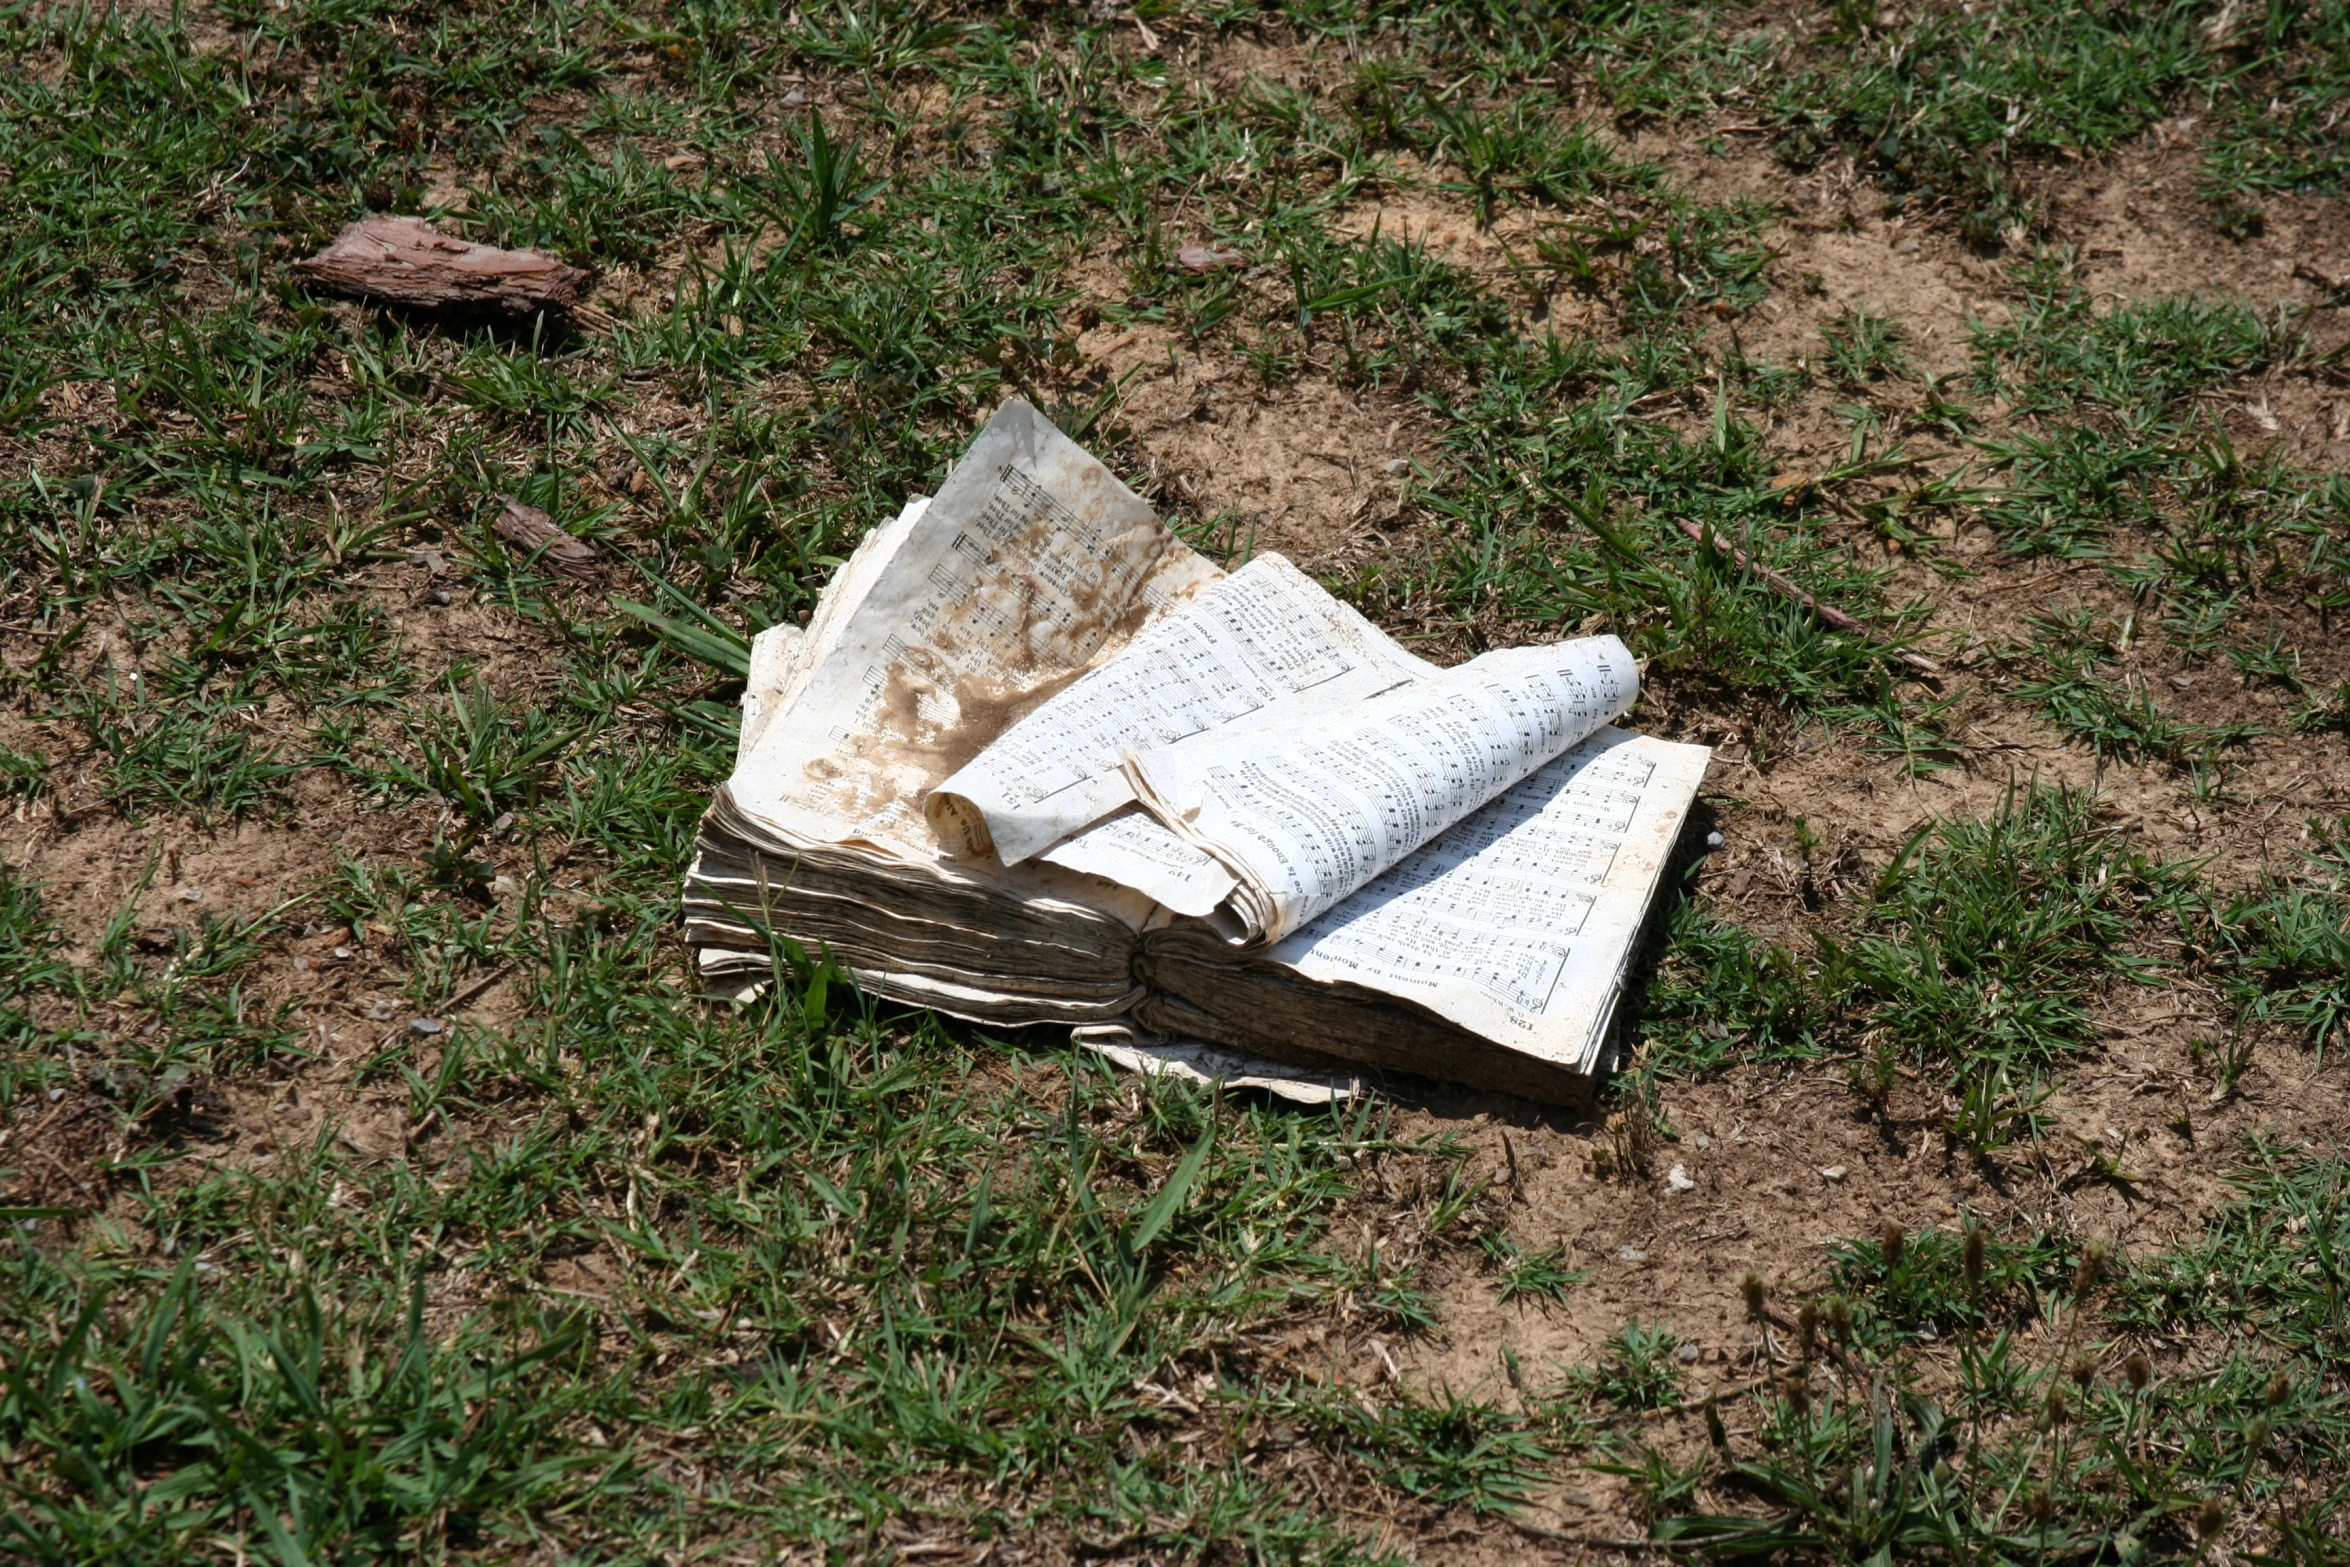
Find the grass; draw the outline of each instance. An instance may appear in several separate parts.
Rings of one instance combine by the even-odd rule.
[[[2343,47],[2333,9],[2272,5],[2205,37],[2208,8],[2011,5],[1884,20],[1845,5],[1796,24],[1639,0],[1565,9],[1429,0],[1059,11],[707,3],[499,8],[238,0],[182,16],[20,6],[1,14],[0,151],[0,799],[11,841],[0,875],[0,1531],[27,1561],[667,1559],[804,1545],[852,1561],[933,1539],[1210,1560],[1383,1561],[1464,1520],[1498,1536],[1585,1466],[1627,1477],[1659,1539],[1724,1556],[2193,1556],[2200,1539],[2316,1560],[2343,1477],[2332,1269],[2343,1177],[2329,1152],[2245,1144],[2239,1204],[2079,1290],[2080,1236],[2004,1214],[1845,1242],[1792,1278],[1753,1392],[1702,1404],[1688,1323],[1599,1298],[1591,1256],[1520,1214],[1472,1147],[1385,1098],[1323,1114],[1110,1076],[1064,1046],[872,1007],[822,962],[786,963],[755,1005],[705,1004],[680,965],[674,898],[700,808],[727,772],[747,635],[799,617],[875,518],[936,482],[980,415],[1017,390],[1100,450],[1204,546],[1237,557],[1259,522],[1163,475],[1090,334],[1149,331],[1272,406],[1357,404],[1408,426],[1395,517],[1330,559],[1335,588],[1441,653],[1606,627],[1645,660],[1649,722],[1770,770],[1833,743],[1917,783],[1965,777],[1989,703],[2229,807],[2227,769],[2284,732],[2339,750],[2350,487],[2231,434],[2222,406],[2337,373],[2309,324],[2220,297],[2093,298],[2038,193],[2166,117],[2197,113],[2215,245],[2253,232],[2262,202],[2337,184]],[[1672,900],[1607,1171],[1630,1180],[1681,1084],[1825,1060],[1879,1125],[1938,1130],[1963,1164],[2023,1179],[2119,999],[2145,984],[2203,985],[2220,1001],[2200,1071],[2228,1098],[2279,1048],[2336,1051],[2349,1027],[2340,829],[2319,824],[2300,858],[2226,879],[2144,848],[2109,798],[2028,784],[1853,865],[1802,827],[1784,929],[1690,889]],[[1688,171],[1757,135],[1795,168],[1850,156],[1906,219],[2005,255],[2011,309],[1937,382],[1914,322],[1858,305],[1810,322],[1799,362],[1747,351],[1792,289],[1774,207]],[[284,269],[365,212],[422,210],[478,239],[550,247],[604,272],[603,319],[490,326],[389,316],[306,293]],[[1473,1297],[1536,1329],[1599,1316],[1589,1355],[1449,1388],[1360,1369],[1441,1347]],[[1929,580],[2082,564],[2104,598],[1971,649],[1927,630],[1935,606]],[[584,588],[511,551],[490,528],[504,494],[544,508],[607,563]],[[1472,244],[1342,220],[1397,198],[1457,214]],[[1206,241],[1248,265],[1192,276],[1175,252]],[[1945,1103],[1903,1108],[1908,1073],[1949,1085]],[[1764,571],[1859,619],[1831,626]]]
[[[2196,887],[2188,870],[2140,852],[2089,796],[2049,787],[2012,790],[1989,815],[1936,822],[1920,828],[1808,953],[1762,943],[1685,905],[1650,1001],[1650,1039],[1659,1059],[1694,1067],[1740,1056],[1851,1053],[1863,1079],[1884,1084],[1900,1060],[1943,1070],[2035,1070],[2083,1047],[2095,1037],[2091,998],[2108,983],[2155,977],[2151,941],[2162,930],[2196,916]]]
[[[2245,302],[2184,296],[2158,296],[2097,309],[2081,286],[2069,251],[2043,251],[2018,270],[2019,305],[2004,323],[1974,327],[1979,390],[2005,396],[2025,411],[2048,414],[2085,404],[2108,410],[2123,427],[2142,427],[2166,414],[2185,395],[2276,365],[2297,351],[2297,337],[2282,318],[2265,319]]]
[[[8,1286],[17,1309],[63,1312],[61,1338],[12,1356],[0,1434],[20,1466],[10,1494],[20,1552],[68,1561],[105,1549],[175,1560],[226,1528],[283,1557],[351,1559],[489,1546],[525,1515],[573,1515],[587,1539],[673,1527],[700,1507],[646,1447],[723,1432],[706,1463],[799,1478],[750,1514],[761,1531],[845,1539],[954,1475],[1012,1502],[973,1517],[984,1533],[1025,1516],[1146,1520],[1226,1509],[1229,1525],[1310,1541],[1322,1534],[1236,1475],[1130,1462],[1122,1435],[1206,1417],[1158,1412],[1137,1386],[1253,1325],[1336,1299],[1368,1282],[1323,1236],[1363,1161],[1415,1160],[1362,1119],[1317,1125],[1160,1088],[1134,1103],[1124,1086],[1041,1060],[992,1076],[934,1025],[884,1030],[820,972],[753,1016],[705,1018],[646,982],[658,922],[547,933],[543,1024],[526,1037],[393,1035],[357,1068],[423,1129],[532,1104],[517,1137],[460,1151],[443,1179],[297,1137],[255,1171],[221,1170],[135,1201],[73,1255],[18,1236]],[[548,1260],[603,1246],[628,1257],[630,1305],[616,1312],[526,1282]],[[184,1026],[194,999],[139,971],[131,993]],[[394,939],[451,938],[450,911],[409,908]],[[223,1064],[218,1037],[174,1041],[154,1058]],[[160,1260],[127,1253],[133,1228],[153,1233]],[[1237,1393],[1207,1376],[1198,1397],[1214,1408]],[[1408,1466],[1413,1446],[1396,1436],[1381,1449]]]
[[[2203,1238],[2182,1249],[2125,1260],[2049,1235],[1887,1231],[1879,1240],[1843,1243],[1831,1268],[1838,1293],[1804,1311],[1818,1325],[1761,1398],[1751,1440],[1720,1438],[1700,1466],[1710,1494],[1740,1501],[1737,1511],[1675,1506],[1658,1521],[1657,1537],[1716,1560],[1794,1553],[1832,1558],[2043,1559],[2053,1555],[2196,1560],[2223,1540],[2269,1539],[2280,1560],[2314,1560],[2335,1530],[2350,1436],[2324,1363],[2342,1322],[2338,1294],[2302,1266],[2311,1249],[2333,1244],[2343,1222],[2341,1160],[2328,1154],[2284,1155],[2257,1144],[2243,1150],[2235,1200]],[[2250,1352],[2180,1365],[2167,1356],[2163,1337],[2253,1316],[2293,1325]]]

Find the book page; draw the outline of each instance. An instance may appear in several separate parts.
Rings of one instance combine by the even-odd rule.
[[[1647,910],[1711,756],[1707,748],[1667,742],[1610,727],[1590,736],[1270,949],[1268,956],[1315,980],[1357,984],[1416,1003],[1485,1038],[1587,1074],[1593,1070]]]
[[[751,642],[744,690],[739,703],[741,713],[737,741],[738,759],[754,750],[769,721],[783,708],[780,699],[784,689],[793,679],[807,646],[807,633],[797,625],[780,624],[756,633]]]
[[[1003,864],[1019,864],[1133,801],[1132,785],[1121,764],[1129,753],[1160,749],[1240,723],[1298,723],[1437,671],[1404,649],[1277,554],[1266,554],[1208,586],[1137,634],[1126,646],[1005,731],[929,796],[925,813],[948,851],[968,856],[993,852]],[[1142,849],[1149,831],[1129,822],[1118,840],[1128,850]],[[1201,856],[1169,842],[1147,849],[1162,859]],[[1112,851],[1099,844],[1071,851],[1084,859]]]
[[[1361,1093],[1360,1079],[1335,1062],[1320,1070],[1303,1069],[1204,1041],[1154,1035],[1123,1019],[1117,1023],[1084,1025],[1072,1029],[1072,1042],[1131,1071],[1238,1089],[1257,1088],[1294,1103],[1313,1105],[1344,1104]]]
[[[1122,643],[1157,614],[1221,574],[1164,529],[1151,507],[1017,397],[998,411],[926,507],[909,507],[844,572],[833,620],[811,626],[806,651],[728,787],[736,809],[786,835],[810,841],[873,843],[920,860],[936,856],[934,841],[919,812],[922,798],[1002,730],[1076,677],[1101,650]]]
[[[1127,764],[1139,801],[1162,823],[1225,863],[1238,883],[1228,905],[1243,940],[1281,940],[1629,708],[1638,691],[1638,668],[1621,640],[1604,635],[1550,646],[1497,651],[1295,729],[1217,735],[1132,757]]]
[[[832,656],[856,610],[863,606],[876,584],[888,574],[929,504],[929,497],[914,496],[898,513],[863,538],[819,597],[815,610],[773,695],[765,703],[767,717],[790,710],[802,698],[817,668]]]
[[[1237,884],[1232,873],[1219,859],[1185,839],[1136,806],[1130,806],[1056,845],[1039,858],[1043,862],[1098,877],[1143,894],[1176,915],[1211,917],[1232,894]]]

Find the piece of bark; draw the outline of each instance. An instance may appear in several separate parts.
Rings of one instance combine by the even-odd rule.
[[[2317,285],[2336,295],[2350,293],[2350,273],[2335,273],[2326,271],[2306,262],[2298,262],[2293,269],[2294,276]]]
[[[546,512],[509,495],[499,495],[503,511],[493,526],[498,535],[554,570],[576,577],[592,575],[600,560],[594,547],[562,530]]]
[[[375,216],[350,225],[320,255],[292,264],[296,273],[328,289],[372,301],[420,310],[515,316],[577,308],[586,300],[593,275],[542,251],[497,249],[444,235],[419,217]]]
[[[1882,642],[1864,622],[1837,607],[1823,602],[1782,574],[1758,563],[1744,551],[1709,529],[1687,519],[1680,519],[1677,524],[1683,533],[1702,545],[1708,544],[1729,556],[1739,568],[1749,572],[1778,594],[1803,607],[1830,628],[1860,636],[1872,642]],[[1940,667],[1930,659],[1904,649],[1888,648],[1887,653],[1931,682],[1940,675]]]

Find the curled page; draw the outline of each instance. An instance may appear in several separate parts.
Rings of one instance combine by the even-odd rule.
[[[814,675],[836,652],[853,616],[880,581],[889,575],[929,504],[929,497],[914,496],[891,519],[872,530],[857,546],[824,591],[776,691],[767,704],[767,717],[791,710],[805,694]]]
[[[1303,722],[1435,671],[1276,554],[1267,554],[1209,585],[1138,633],[1126,646],[1015,723],[929,795],[924,813],[949,852],[971,857],[992,852],[1007,866],[1029,859],[1129,805],[1135,796],[1122,764],[1128,753],[1161,749],[1229,726]],[[1114,847],[1104,841],[1055,856],[1060,864],[1140,852],[1163,863],[1204,857],[1128,822]]]
[[[1212,916],[1234,892],[1237,882],[1225,864],[1137,807],[1130,806],[1066,840],[1039,857],[1041,862],[1096,876],[1145,895],[1174,914],[1197,917]]]
[[[795,625],[779,624],[757,633],[751,643],[745,689],[740,700],[741,718],[738,730],[738,756],[748,755],[781,705],[781,694],[792,679],[808,640],[805,630]]]
[[[831,622],[812,626],[797,666],[727,788],[744,816],[802,840],[870,843],[919,860],[935,856],[935,844],[919,813],[922,798],[1007,726],[1075,678],[1093,658],[1220,573],[1164,529],[1150,506],[1016,397],[998,411],[926,507],[910,507],[852,561]]]
[[[1126,765],[1138,799],[1160,821],[1227,865],[1237,884],[1226,906],[1242,941],[1279,941],[1630,708],[1638,689],[1637,665],[1620,639],[1604,635],[1550,646],[1497,651],[1292,731],[1226,733],[1131,757]]]
[[[1268,956],[1317,981],[1349,983],[1415,1002],[1476,1034],[1578,1072],[1596,1070],[1606,1028],[1659,879],[1707,767],[1708,750],[1610,729],[1592,735],[1272,948]]]

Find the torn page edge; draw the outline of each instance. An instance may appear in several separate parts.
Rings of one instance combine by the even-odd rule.
[[[1290,1065],[1271,1062],[1231,1048],[1193,1039],[1174,1039],[1142,1032],[1123,1022],[1080,1026],[1072,1030],[1072,1042],[1128,1070],[1224,1087],[1260,1089],[1292,1102],[1317,1106],[1349,1102],[1363,1090],[1359,1077],[1313,1073]]]

